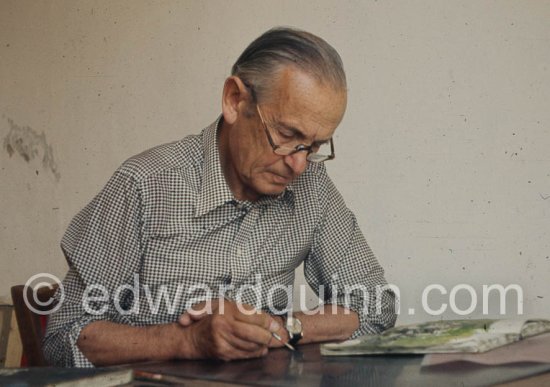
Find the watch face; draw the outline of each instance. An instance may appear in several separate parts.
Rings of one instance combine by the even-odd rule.
[[[298,343],[302,339],[303,335],[302,325],[300,320],[296,318],[289,314],[286,321],[286,328],[289,334],[289,344],[294,345]]]
[[[289,316],[287,319],[287,328],[289,332],[293,335],[301,335],[302,331],[302,325],[300,320],[294,317]]]

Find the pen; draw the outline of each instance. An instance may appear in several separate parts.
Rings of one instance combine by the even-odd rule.
[[[137,380],[151,381],[170,384],[180,385],[184,385],[184,383],[190,382],[190,379],[181,377],[152,372],[138,370],[134,370],[134,378],[139,379]]]
[[[284,342],[280,336],[277,333],[273,332],[272,331],[272,336],[283,344],[289,349],[293,351],[295,351],[295,349],[292,345],[287,342]]]

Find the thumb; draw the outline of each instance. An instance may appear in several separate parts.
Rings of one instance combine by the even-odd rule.
[[[209,301],[204,301],[194,305],[190,308],[178,318],[178,323],[183,326],[186,327],[190,325],[194,322],[201,320],[209,314],[212,314],[212,303],[209,299]]]
[[[186,327],[190,326],[193,322],[199,321],[201,320],[208,315],[207,311],[196,312],[192,311],[186,311],[184,314],[180,315],[179,319],[178,317],[178,322],[181,326]]]
[[[178,317],[178,322],[181,326],[186,327],[190,326],[193,322],[193,321],[191,317],[188,312],[186,312]]]

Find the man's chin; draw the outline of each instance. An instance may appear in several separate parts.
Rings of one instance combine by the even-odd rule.
[[[287,179],[273,179],[273,175],[269,174],[268,176],[261,176],[263,177],[252,180],[248,186],[248,192],[251,193],[258,198],[262,196],[278,196],[282,194],[291,182]]]
[[[264,195],[269,196],[278,196],[284,192],[286,188],[286,185],[280,185],[276,186],[272,186],[272,188],[264,192]]]
[[[268,184],[262,184],[258,191],[261,195],[266,196],[277,196],[283,193],[285,190],[288,184],[270,183],[266,183]]]

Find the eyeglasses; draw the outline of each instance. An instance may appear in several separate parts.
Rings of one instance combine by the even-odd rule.
[[[316,163],[334,159],[335,157],[333,140],[332,137],[328,143],[307,145],[301,144],[293,145],[291,140],[286,143],[276,144],[273,139],[269,131],[268,127],[263,118],[259,105],[256,104],[258,114],[264,128],[269,143],[272,148],[274,153],[278,155],[285,156],[292,155],[298,152],[304,151],[307,152],[306,160]]]

